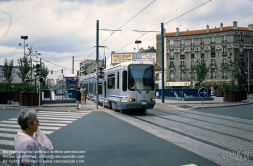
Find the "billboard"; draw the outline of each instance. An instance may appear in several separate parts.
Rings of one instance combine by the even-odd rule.
[[[156,62],[156,53],[136,53],[133,59],[133,61],[143,61]]]
[[[133,54],[112,54],[112,63],[118,63],[127,62],[131,62],[132,60]]]

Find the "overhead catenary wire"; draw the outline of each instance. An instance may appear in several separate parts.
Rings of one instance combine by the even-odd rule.
[[[123,27],[132,20],[136,17],[146,9],[157,0],[154,0],[146,6],[136,14],[133,16],[123,24],[119,27],[116,29],[121,29]],[[111,33],[100,45],[102,45],[117,31],[115,31]],[[87,57],[88,59],[95,51],[95,50]]]
[[[210,2],[211,1],[213,0],[208,0],[207,2],[203,3],[202,4],[198,6],[193,8],[194,9],[189,10],[186,12],[168,21],[164,23],[164,25],[169,23],[187,14],[206,4]],[[142,31],[138,30],[138,31],[143,33],[143,34],[141,36],[130,42],[118,50],[116,51],[119,51],[131,44],[136,40],[140,39],[142,37],[148,33],[145,31]],[[154,31],[156,29],[161,27],[159,26],[155,28],[149,31]],[[144,33],[143,32],[146,32]]]

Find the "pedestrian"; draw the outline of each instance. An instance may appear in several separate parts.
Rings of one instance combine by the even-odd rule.
[[[86,103],[86,100],[87,90],[85,86],[83,86],[81,92],[81,98],[82,104]]]
[[[79,104],[81,104],[81,95],[80,88],[77,88],[76,100],[77,108],[78,110],[79,108]]]
[[[36,111],[32,109],[30,110],[21,110],[18,115],[18,123],[20,126],[22,131],[19,131],[16,136],[14,141],[14,145],[16,153],[17,161],[17,166],[31,166],[29,165],[38,166],[45,166],[44,160],[44,156],[39,143],[38,142],[33,136],[35,132],[37,132],[39,124],[39,121],[37,117],[36,112]]]

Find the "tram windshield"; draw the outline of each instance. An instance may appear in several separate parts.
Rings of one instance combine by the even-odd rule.
[[[129,76],[128,89],[131,91],[153,91],[154,89],[154,69],[153,65],[141,64],[137,64],[139,65],[129,65]]]

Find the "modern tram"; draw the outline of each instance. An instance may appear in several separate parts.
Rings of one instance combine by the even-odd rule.
[[[99,99],[98,103],[110,108],[116,111],[137,110],[143,112],[154,107],[155,103],[155,93],[154,89],[155,85],[154,78],[154,64],[151,62],[125,62],[103,70],[103,77],[98,78],[98,89]],[[96,92],[97,74],[93,73],[80,78],[80,85],[86,85],[87,91],[87,99],[91,100],[96,102]]]

